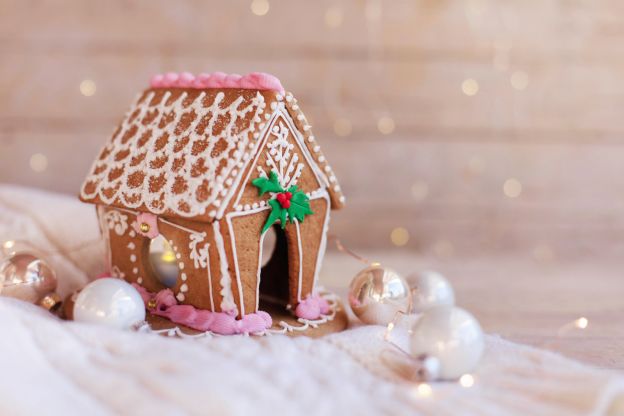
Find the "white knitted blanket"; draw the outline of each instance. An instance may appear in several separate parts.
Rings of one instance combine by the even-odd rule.
[[[475,385],[469,389],[451,382],[431,383],[432,395],[419,395],[415,385],[403,379],[385,365],[379,354],[389,347],[383,340],[384,327],[361,326],[317,340],[279,336],[256,338],[239,336],[186,340],[122,331],[58,320],[39,308],[9,298],[0,298],[0,370],[0,414],[97,415],[103,414],[164,415],[188,414],[207,415],[292,415],[367,415],[371,414],[408,415],[582,415],[623,414],[624,376],[587,366],[552,353],[512,343],[494,336],[488,336],[485,356],[475,375]],[[65,294],[85,284],[88,276],[102,269],[101,248],[96,244],[83,244],[97,238],[98,232],[93,208],[66,197],[0,185],[0,239],[27,239],[42,249],[65,252],[49,258],[60,278],[60,293]]]

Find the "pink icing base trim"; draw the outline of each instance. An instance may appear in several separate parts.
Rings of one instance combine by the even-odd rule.
[[[184,88],[195,88],[199,89],[210,88],[224,89],[225,88],[238,88],[247,89],[270,90],[284,94],[284,89],[279,79],[270,74],[259,72],[254,72],[243,76],[236,74],[226,74],[222,72],[217,72],[210,74],[203,73],[196,76],[188,72],[176,73],[171,72],[166,74],[158,74],[153,76],[150,81],[151,88],[171,88],[175,87]]]
[[[170,289],[164,289],[155,294],[148,291],[140,285],[133,283],[143,300],[149,312],[155,315],[167,318],[174,323],[183,325],[202,332],[210,331],[222,335],[260,333],[271,327],[272,323],[271,315],[263,311],[246,315],[238,321],[233,313],[215,312],[198,309],[190,305],[179,305]]]
[[[327,315],[330,311],[330,307],[327,301],[317,294],[309,296],[300,303],[296,308],[295,313],[297,317],[310,320],[318,319],[323,315]]]

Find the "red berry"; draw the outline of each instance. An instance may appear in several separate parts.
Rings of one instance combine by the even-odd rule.
[[[283,208],[289,208],[291,204],[290,201],[291,196],[292,198],[292,194],[289,192],[283,192],[285,193],[280,193],[275,196],[277,200]]]

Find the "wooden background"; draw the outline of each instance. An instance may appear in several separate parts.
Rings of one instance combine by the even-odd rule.
[[[624,3],[617,1],[539,0],[301,1],[270,0],[266,15],[253,14],[264,8],[263,0],[247,1],[34,1],[0,0],[0,181],[75,194],[92,160],[137,92],[146,86],[150,75],[164,71],[212,72],[217,70],[242,73],[258,70],[274,73],[298,97],[348,196],[348,208],[332,217],[333,231],[354,248],[389,248],[395,245],[441,258],[484,252],[510,251],[543,262],[562,257],[622,253],[624,190]],[[80,84],[91,79],[97,88],[92,96],[81,95]]]

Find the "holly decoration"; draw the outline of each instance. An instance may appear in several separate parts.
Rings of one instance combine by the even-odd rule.
[[[303,192],[297,189],[296,185],[290,186],[287,190],[283,189],[279,182],[277,172],[271,171],[268,178],[264,177],[260,177],[253,180],[252,183],[258,189],[260,197],[267,192],[275,194],[275,198],[270,199],[268,202],[271,208],[271,212],[262,230],[262,234],[266,231],[279,219],[282,229],[286,226],[288,219],[292,224],[296,220],[300,222],[304,221],[305,216],[313,213],[310,207],[308,196]]]

